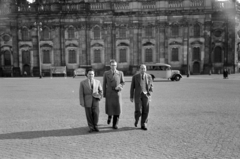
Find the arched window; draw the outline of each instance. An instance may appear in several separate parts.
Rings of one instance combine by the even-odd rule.
[[[152,37],[153,33],[153,28],[152,27],[149,27],[145,28],[145,33],[146,37]]]
[[[74,29],[75,28],[71,27],[69,28],[68,29],[68,38],[70,39],[74,39],[75,38],[74,33]]]
[[[126,29],[124,28],[120,28],[119,31],[119,37],[122,38],[126,38]]]
[[[22,40],[29,40],[30,39],[29,36],[29,32],[27,28],[23,28],[22,31]]]
[[[122,63],[127,62],[127,58],[126,53],[127,55],[127,49],[123,48],[125,49],[120,49],[119,52],[119,63]]]
[[[178,56],[179,57],[178,53],[179,55],[178,50],[178,48],[172,48],[172,61],[179,61],[179,60]]]
[[[8,50],[4,52],[4,65],[7,66],[11,65],[11,55],[10,50],[9,52]]]
[[[217,46],[214,50],[214,62],[222,62],[222,48],[219,46]]]
[[[49,28],[45,27],[44,29],[43,27],[43,38],[46,39],[50,39],[50,33]]]
[[[5,35],[2,37],[3,41],[8,42],[10,39],[11,38],[7,35]]]
[[[173,25],[172,28],[172,35],[175,36],[179,36],[179,29],[178,25]]]
[[[51,63],[50,60],[50,50],[43,50],[43,63],[47,64]]]
[[[101,51],[99,49],[95,49],[94,52],[94,63],[101,63]]]
[[[74,50],[69,50],[69,63],[76,63],[76,51]]]
[[[93,32],[94,36],[93,34],[94,38],[95,39],[100,39],[100,29],[97,25],[96,27],[94,27]]]
[[[152,62],[153,60],[153,52],[151,48],[149,48],[145,50],[145,62]]]
[[[200,48],[199,47],[195,47],[194,49],[193,47],[193,60],[200,60]]]
[[[199,37],[200,35],[200,28],[199,24],[195,24],[194,27],[194,37]]]

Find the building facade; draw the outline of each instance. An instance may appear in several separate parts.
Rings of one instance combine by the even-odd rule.
[[[238,15],[238,3],[234,0],[221,1],[213,0],[140,0],[141,1],[128,0],[40,0],[30,3],[18,0],[0,0],[0,76],[21,76],[25,74],[29,76],[39,76],[40,69],[46,76],[50,73],[50,68],[57,66],[66,66],[68,75],[72,75],[74,69],[81,67],[91,66],[96,70],[97,75],[101,75],[106,69],[109,64],[110,59],[115,59],[118,63],[118,69],[123,71],[128,75],[135,73],[139,65],[145,63],[166,63],[171,65],[175,69],[179,69],[182,74],[186,74],[188,69],[193,74],[221,73],[224,67],[233,73],[239,72],[240,50],[240,27]]]

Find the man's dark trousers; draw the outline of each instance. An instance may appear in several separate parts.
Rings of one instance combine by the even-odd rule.
[[[99,100],[95,98],[93,98],[93,100],[92,107],[85,107],[86,116],[88,125],[90,129],[94,129],[95,126],[96,128],[98,123],[99,117]]]
[[[135,103],[135,119],[138,123],[140,116],[141,118],[141,126],[146,126],[147,122],[148,122],[149,106],[149,100],[147,96],[147,95],[142,92],[141,94],[140,103]]]

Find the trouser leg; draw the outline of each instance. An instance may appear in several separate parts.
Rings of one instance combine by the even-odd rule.
[[[119,115],[113,115],[113,127],[118,125],[119,119]]]
[[[94,129],[93,119],[92,112],[92,108],[90,107],[85,107],[85,111],[88,125],[90,129]]]
[[[111,122],[112,117],[113,116],[109,115],[108,116],[107,124],[110,124]]]
[[[97,127],[99,119],[99,103],[97,99],[93,98],[92,110],[93,122],[94,127]]]
[[[148,121],[149,107],[149,101],[148,97],[144,94],[142,94],[142,113],[141,122],[141,126],[146,126]]]
[[[142,107],[141,103],[135,103],[135,113],[134,111],[135,120],[136,124],[137,124],[142,113],[142,111],[141,113],[142,109],[141,111]]]

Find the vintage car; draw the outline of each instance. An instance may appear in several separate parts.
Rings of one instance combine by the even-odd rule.
[[[78,68],[74,70],[73,77],[74,78],[77,76],[85,76],[86,68]]]
[[[160,78],[167,79],[173,81],[179,81],[182,77],[182,76],[179,70],[171,70],[171,66],[168,64],[161,63],[157,63],[155,64],[146,64],[147,69],[147,73],[149,73],[152,77],[153,81],[156,78]]]

